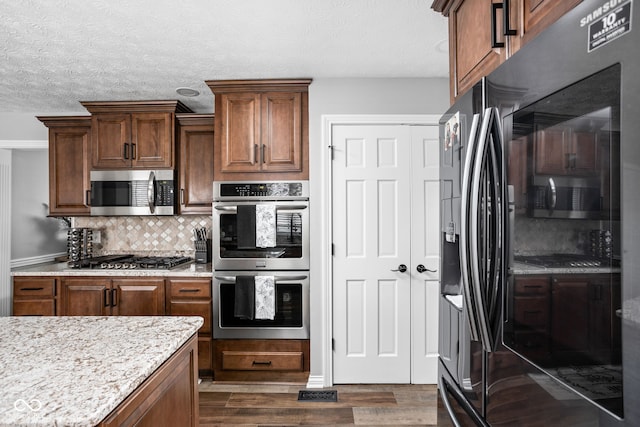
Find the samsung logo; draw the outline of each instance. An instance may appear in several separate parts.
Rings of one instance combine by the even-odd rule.
[[[618,6],[627,0],[609,0],[601,6],[596,9],[585,17],[581,18],[580,22],[580,26],[582,27],[598,19]]]

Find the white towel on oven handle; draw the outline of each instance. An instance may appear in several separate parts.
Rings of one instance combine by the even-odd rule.
[[[274,320],[276,311],[275,296],[275,276],[255,276],[254,280],[255,288],[255,319],[266,320]]]
[[[277,217],[276,206],[273,204],[256,204],[256,215],[255,219],[256,227],[256,247],[261,248],[276,247]]]

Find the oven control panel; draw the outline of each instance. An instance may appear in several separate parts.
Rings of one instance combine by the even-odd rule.
[[[308,181],[268,181],[264,182],[214,182],[214,200],[234,200],[251,198],[254,199],[258,198],[281,199],[297,199],[308,198]]]

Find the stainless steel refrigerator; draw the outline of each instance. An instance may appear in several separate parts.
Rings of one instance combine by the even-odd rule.
[[[640,182],[640,33],[633,27],[640,25],[640,12],[632,0],[585,0],[468,91],[443,115],[440,124],[441,215],[441,285],[439,351],[439,425],[546,426],[603,426],[640,425]]]

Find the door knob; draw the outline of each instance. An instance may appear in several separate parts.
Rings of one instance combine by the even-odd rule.
[[[407,266],[404,264],[400,264],[397,269],[392,269],[391,271],[395,272],[399,272],[403,273],[407,271]]]
[[[438,271],[436,270],[427,269],[424,265],[420,264],[416,267],[416,268],[419,273],[422,273],[426,271],[434,273]]]

